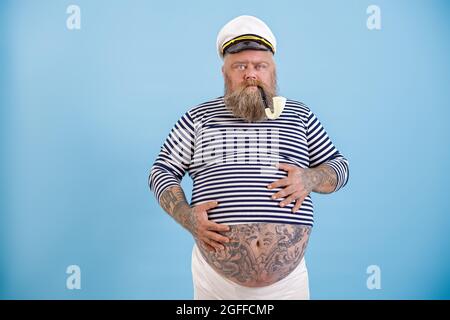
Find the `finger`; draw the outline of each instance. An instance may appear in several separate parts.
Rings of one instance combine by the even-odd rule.
[[[288,185],[289,182],[288,178],[282,178],[268,185],[267,188],[270,189],[276,188],[281,186],[285,186]]]
[[[203,208],[201,209],[208,210],[214,208],[218,205],[218,202],[216,201],[208,201],[210,202],[202,203],[200,206]]]
[[[221,232],[225,232],[230,231],[230,227],[229,226],[225,224],[221,224],[208,220],[205,224],[207,228],[207,230],[217,231]]]
[[[294,194],[291,195],[281,202],[280,201],[280,206],[283,207],[289,204],[293,201],[295,200]]]
[[[215,241],[219,243],[227,243],[229,242],[229,238],[226,237],[215,232],[208,231],[205,235],[210,239]]]
[[[300,199],[298,199],[297,198],[296,203],[293,208],[292,211],[293,212],[295,213],[296,212],[300,209],[302,201],[301,203]]]
[[[225,248],[224,246],[217,242],[213,240],[206,237],[202,239],[204,240],[203,241],[210,245],[212,247],[217,251],[218,250],[224,250]]]
[[[277,163],[275,166],[279,169],[286,171],[291,171],[291,170],[296,168],[295,166],[284,163]]]
[[[200,244],[202,248],[207,250],[210,251],[215,251],[215,248],[203,241],[200,241]]]
[[[285,188],[284,189],[279,191],[273,195],[272,194],[272,199],[274,200],[276,199],[285,197],[290,195],[295,192],[295,187],[293,186],[289,186]]]
[[[296,203],[293,209],[292,208],[292,212],[296,212],[300,209],[301,205],[303,202],[306,196],[305,196],[298,198],[296,201]]]

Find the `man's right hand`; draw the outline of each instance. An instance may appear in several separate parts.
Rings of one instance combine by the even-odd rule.
[[[209,201],[193,207],[183,214],[186,218],[185,223],[183,223],[184,227],[189,230],[195,239],[200,241],[211,251],[224,250],[222,243],[228,243],[230,239],[220,234],[220,232],[226,232],[230,230],[229,226],[223,224],[219,224],[209,220],[208,217],[207,211],[217,206],[219,202],[215,201]]]
[[[207,211],[217,206],[219,202],[215,201],[211,201],[200,204],[196,206],[192,207],[187,203],[183,190],[179,185],[175,185],[166,189],[161,195],[160,203],[162,208],[174,218],[179,223],[191,233],[197,241],[211,251],[222,249],[225,247],[220,243],[225,243],[230,242],[228,238],[220,234],[219,232],[225,232],[230,230],[229,226],[221,224],[218,224],[208,220],[208,216]]]

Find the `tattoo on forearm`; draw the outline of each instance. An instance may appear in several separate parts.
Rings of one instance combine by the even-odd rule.
[[[315,168],[314,168],[316,175],[315,180],[316,178],[316,184],[315,182],[316,187],[312,190],[315,192],[320,193],[330,193],[334,191],[336,187],[337,183],[337,177],[336,173],[333,168],[327,165],[321,165]]]
[[[229,232],[223,234],[231,239],[230,243],[224,244],[225,249],[217,252],[207,250],[203,243],[198,242],[199,247],[204,257],[214,269],[226,277],[238,283],[248,286],[257,286],[266,285],[281,280],[294,270],[303,258],[309,237],[310,231],[310,226],[283,224],[256,223],[258,224],[250,224],[232,225]]]
[[[179,223],[188,230],[195,235],[196,225],[196,220],[193,214],[191,208],[187,202],[185,195],[181,187],[177,186],[174,186],[169,188],[163,192],[160,199],[160,203],[163,209],[167,212]]]

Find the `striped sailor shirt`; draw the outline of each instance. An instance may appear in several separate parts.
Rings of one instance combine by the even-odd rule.
[[[283,198],[274,200],[270,197],[282,188],[267,189],[267,185],[287,176],[287,172],[275,167],[274,163],[287,163],[303,168],[311,168],[325,163],[334,169],[337,175],[337,184],[334,192],[345,186],[349,177],[349,165],[347,160],[335,147],[318,119],[310,109],[303,103],[288,99],[283,112],[280,117],[274,120],[269,119],[259,122],[250,123],[236,117],[225,106],[223,96],[191,108],[177,121],[164,143],[150,171],[149,186],[159,202],[162,193],[171,186],[179,185],[186,171],[193,180],[193,187],[190,205],[195,206],[208,201],[218,201],[218,206],[208,211],[209,220],[230,225],[236,224],[260,222],[313,225],[313,203],[310,194],[306,197],[298,211],[292,212],[295,201],[283,207],[278,206]]]

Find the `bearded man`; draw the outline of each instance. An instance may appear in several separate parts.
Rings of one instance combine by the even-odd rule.
[[[304,103],[287,99],[280,115],[275,118],[267,116],[275,113],[273,99],[277,94],[276,69],[274,58],[276,43],[274,35],[264,22],[253,16],[239,16],[226,24],[220,31],[217,38],[217,50],[223,61],[222,71],[225,85],[225,95],[189,109],[174,125],[150,171],[149,184],[162,208],[191,233],[195,241],[192,253],[192,271],[195,299],[310,299],[308,274],[304,257],[313,224],[313,204],[310,193],[333,193],[345,186],[349,176],[348,161],[336,148],[315,114]],[[187,171],[193,180],[192,198],[189,204],[179,183]]]

